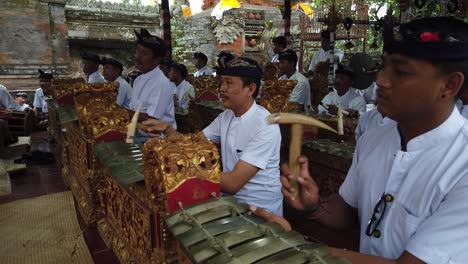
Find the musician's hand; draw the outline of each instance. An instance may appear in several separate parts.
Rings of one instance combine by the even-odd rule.
[[[284,198],[291,206],[297,210],[304,211],[312,211],[316,209],[320,204],[319,203],[320,197],[319,193],[319,189],[315,181],[311,177],[309,173],[308,164],[308,159],[303,156],[299,157],[300,171],[298,177],[298,190],[293,189],[291,182],[295,179],[287,164],[282,164],[282,173],[281,177],[282,187],[282,191]],[[297,190],[298,192],[297,198],[293,195]]]
[[[147,126],[147,128],[145,132],[151,137],[157,137],[161,135],[161,131],[163,133],[167,130],[170,125],[169,123],[162,121],[154,119],[148,119],[142,122],[142,124],[146,126]]]
[[[328,109],[328,113],[332,115],[337,115],[338,107],[335,105],[327,105]]]
[[[284,218],[273,214],[261,208],[257,208],[256,206],[250,206],[250,210],[252,213],[253,214],[263,218],[268,221],[271,222],[275,222],[282,226],[286,231],[290,231],[292,230],[291,226],[288,221]]]

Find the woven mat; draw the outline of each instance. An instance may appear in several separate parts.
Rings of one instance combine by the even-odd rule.
[[[70,191],[37,197],[37,198],[20,200],[0,205],[0,263],[18,264],[16,263],[27,264],[32,263],[37,264],[48,263],[82,263],[84,264],[93,263],[91,256],[81,233],[76,214],[72,195]]]

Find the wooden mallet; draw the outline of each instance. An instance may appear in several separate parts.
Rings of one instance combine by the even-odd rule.
[[[339,132],[324,123],[314,118],[305,115],[289,113],[277,113],[269,116],[267,121],[271,124],[291,124],[290,148],[289,151],[289,167],[294,176],[294,179],[291,183],[295,191],[293,195],[296,196],[298,195],[298,189],[297,178],[299,175],[300,170],[300,166],[298,160],[301,154],[302,141],[303,131],[303,126],[312,126],[325,129],[333,132],[338,133]]]

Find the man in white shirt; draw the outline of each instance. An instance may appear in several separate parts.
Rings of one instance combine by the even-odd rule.
[[[273,51],[275,54],[272,59],[271,62],[274,63],[279,63],[279,55],[280,53],[285,51],[287,46],[287,39],[283,36],[279,36],[272,39],[272,47]]]
[[[355,131],[355,135],[356,143],[360,137],[366,132],[376,127],[383,126],[390,123],[394,121],[387,117],[383,117],[377,109],[373,109],[373,110],[365,112],[364,114],[359,117],[358,125]]]
[[[283,197],[280,191],[281,185],[279,178],[279,161],[281,134],[278,125],[269,125],[266,118],[271,114],[264,108],[256,104],[254,99],[258,93],[260,80],[263,74],[259,64],[250,59],[241,57],[230,60],[224,68],[220,68],[217,73],[221,75],[222,83],[220,90],[220,96],[226,110],[222,113],[206,128],[200,133],[213,142],[221,145],[221,154],[223,169],[221,176],[221,191],[226,194],[234,195],[239,201],[265,208],[271,212],[282,215],[282,203]],[[169,136],[177,132],[166,123],[149,119],[143,123],[150,126],[149,131],[162,131]]]
[[[123,69],[122,63],[115,59],[111,58],[101,57],[101,63],[103,66],[103,76],[107,82],[119,82],[118,94],[116,100],[116,104],[124,108],[130,109],[130,103],[132,95],[132,89],[126,80],[124,80],[121,76]]]
[[[103,77],[99,71],[99,67],[101,63],[101,59],[98,55],[85,51],[83,51],[80,53],[83,64],[83,71],[85,74],[87,78],[87,82],[90,83],[104,83],[105,81],[104,77]]]
[[[354,79],[354,72],[350,69],[341,65],[335,72],[335,76],[336,75],[334,84],[335,90],[326,95],[322,100],[318,108],[320,114],[336,115],[338,106],[350,113],[352,115],[356,115],[363,114],[366,110],[366,103],[363,97],[360,92],[352,87]]]
[[[296,53],[292,50],[287,50],[279,54],[279,67],[281,76],[280,76],[279,80],[296,80],[297,83],[290,95],[289,101],[295,102],[299,104],[303,107],[303,111],[309,111],[311,106],[311,99],[310,86],[307,78],[297,70],[296,71],[297,57]]]
[[[149,118],[154,118],[168,122],[172,127],[176,128],[175,116],[173,98],[174,90],[174,86],[158,67],[166,53],[166,44],[162,39],[149,33],[147,29],[141,29],[140,34],[136,30],[137,44],[135,56],[135,67],[143,73],[134,80],[133,87],[133,91],[130,103],[130,108],[131,112],[136,111],[139,105],[142,105],[141,111],[139,117],[140,122]],[[148,138],[142,138],[143,141]]]
[[[308,71],[308,75],[312,75],[318,63],[330,60],[330,32],[327,30],[323,30],[320,35],[321,35],[321,49],[320,49],[314,53]],[[338,49],[334,49],[334,70],[338,69],[338,65],[342,60],[344,56],[344,52]]]
[[[17,111],[23,111],[20,105],[16,103],[15,99],[13,98],[6,87],[0,84],[0,109],[5,109]]]
[[[468,55],[468,24],[451,17],[429,17],[415,20],[397,27],[386,25],[384,29],[384,67],[377,77],[377,107],[382,114],[396,121],[365,133],[357,144],[351,168],[338,194],[324,200],[319,197],[318,187],[308,173],[306,157],[301,157],[302,169],[299,179],[300,193],[296,199],[292,199],[290,181],[292,177],[287,168],[282,179],[285,198],[294,208],[306,211],[306,217],[331,228],[346,229],[356,225],[361,226],[360,253],[338,249],[331,249],[332,255],[345,257],[353,263],[412,264],[466,263],[468,256],[468,244],[465,238],[468,233],[468,173],[466,147],[468,143],[468,120],[464,119],[454,105],[456,97],[468,89],[467,77]],[[256,213],[277,221],[276,217],[254,208]]]
[[[188,71],[185,65],[181,64],[173,63],[171,66],[169,73],[169,78],[176,86],[174,94],[175,95],[177,104],[175,108],[182,112],[188,112],[189,104],[191,100],[195,99],[195,88],[185,79],[188,75]]]
[[[195,52],[193,55],[194,64],[197,69],[198,70],[194,73],[194,77],[206,76],[210,76],[213,75],[213,71],[212,68],[207,65],[208,61],[208,58],[204,53],[200,52]]]
[[[44,71],[40,69],[38,70],[39,74],[39,81],[40,87],[36,90],[33,103],[33,109],[36,117],[38,117],[42,114],[45,118],[46,117],[48,112],[48,108],[47,103],[45,99],[45,96],[50,96],[51,94],[51,87],[53,76],[54,78],[53,74],[44,72]]]
[[[23,111],[28,108],[29,110],[30,106],[29,105],[25,103],[25,102],[27,98],[27,94],[23,92],[17,92],[15,96],[15,100],[18,105],[20,105],[21,109],[21,111]]]

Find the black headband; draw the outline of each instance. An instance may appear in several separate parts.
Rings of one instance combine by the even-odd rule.
[[[468,25],[462,21],[452,17],[430,17],[418,19],[404,24],[386,24],[384,27],[383,38],[384,36],[384,51],[391,53],[399,53],[416,58],[430,60],[459,60],[468,59],[468,43],[467,39],[468,33]]]
[[[145,28],[141,28],[139,33],[135,30],[134,30],[136,37],[137,38],[136,43],[152,50],[156,55],[160,56],[164,56],[166,52],[166,45],[164,41],[165,40],[163,40],[157,36],[151,35],[149,31]]]

